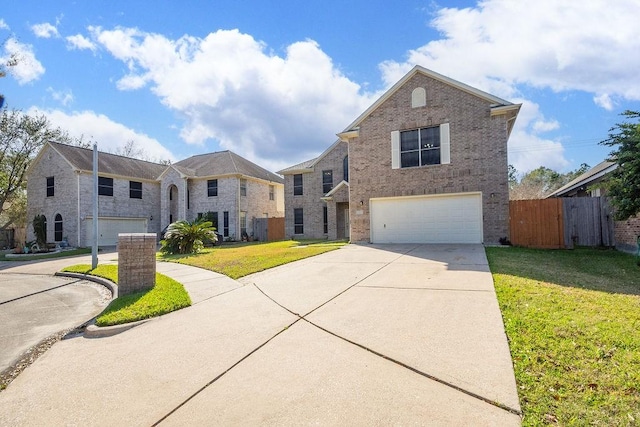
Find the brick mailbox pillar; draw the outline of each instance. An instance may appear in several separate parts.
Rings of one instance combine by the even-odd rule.
[[[155,286],[156,266],[156,233],[128,233],[118,235],[118,295],[125,295],[151,289]]]

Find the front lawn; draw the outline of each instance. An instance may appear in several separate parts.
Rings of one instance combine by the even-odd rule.
[[[521,405],[524,413],[523,425],[595,425],[599,426],[640,425],[640,271],[633,256],[612,250],[580,249],[562,251],[515,248],[486,248],[487,253],[511,351]]]
[[[269,242],[265,243],[257,242],[216,246],[212,248],[206,248],[197,255],[168,255],[162,254],[158,255],[159,259],[195,266],[220,273],[235,279],[257,272],[340,248],[347,242],[307,241],[291,241]]]
[[[191,305],[191,300],[183,285],[172,279],[160,273],[156,273],[156,285],[150,290],[118,297],[112,301],[96,319],[96,325],[101,327],[133,322],[162,315]],[[81,264],[64,268],[63,271],[92,275],[108,279],[114,283],[118,283],[118,265],[98,265],[93,271],[90,265]]]

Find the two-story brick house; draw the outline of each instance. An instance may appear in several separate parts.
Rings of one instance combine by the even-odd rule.
[[[347,143],[339,140],[317,158],[305,162],[277,172],[285,177],[285,204],[287,211],[285,218],[285,235],[290,237],[307,238],[327,238],[331,240],[349,238],[349,164]]]
[[[230,239],[240,239],[243,233],[251,234],[253,217],[282,217],[284,209],[283,179],[230,151],[225,151],[191,157],[169,166],[102,152],[98,156],[98,192],[99,216],[98,220],[99,246],[116,245],[118,232],[146,232],[159,233],[171,222],[183,219],[193,220],[210,211],[217,220],[218,232]],[[42,214],[47,218],[47,241],[54,242],[66,241],[73,246],[90,246],[93,240],[93,152],[89,149],[50,142],[43,147],[32,163],[27,174],[27,217],[30,221],[35,215]],[[34,239],[32,227],[28,227],[27,239]]]
[[[343,222],[349,224],[349,238],[353,242],[396,243],[497,243],[501,237],[507,237],[509,220],[507,142],[520,106],[421,67],[416,66],[343,131],[337,135],[341,138],[319,158],[281,171],[285,176],[286,231],[291,236],[319,237],[318,224],[324,225],[324,208],[319,208],[318,201],[326,202],[328,225],[322,230],[328,239],[334,236],[329,230],[339,230],[340,209],[348,203],[348,213],[342,212]],[[346,159],[348,180],[335,186],[335,191],[319,195],[315,188],[322,184],[322,172],[325,168],[339,170],[339,157]],[[303,198],[308,197],[316,201],[296,200],[295,188],[299,186],[302,175]],[[324,159],[333,159],[333,167],[318,164]],[[311,189],[305,195],[305,187]]]

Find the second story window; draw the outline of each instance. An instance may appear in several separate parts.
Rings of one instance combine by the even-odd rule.
[[[53,197],[55,188],[54,187],[54,177],[47,177],[46,180],[46,193],[47,197]]]
[[[130,198],[141,199],[142,199],[142,182],[130,181],[130,186],[129,184],[130,190]]]
[[[98,176],[98,193],[99,195],[108,196],[113,196],[113,178],[103,177]]]
[[[217,179],[213,179],[211,180],[207,180],[207,193],[208,197],[214,197],[218,195],[218,181]]]
[[[347,182],[349,181],[349,165],[348,156],[345,156],[343,160],[343,180]]]
[[[322,177],[323,181],[323,194],[330,192],[333,186],[333,179],[332,170],[324,170],[323,173]]]
[[[247,180],[245,179],[240,179],[240,195],[242,196],[246,196],[247,194]]]
[[[302,174],[296,174],[294,175],[293,176],[293,194],[296,195],[303,195],[303,183]]]
[[[439,127],[423,128],[418,130],[406,131],[400,133],[401,155],[401,167],[408,167],[421,166],[435,164],[440,164],[440,140]]]
[[[274,200],[274,187],[273,185],[269,185],[269,200],[272,201]]]

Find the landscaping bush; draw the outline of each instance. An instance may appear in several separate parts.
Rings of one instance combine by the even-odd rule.
[[[35,238],[36,236],[36,243],[42,248],[46,250],[46,244],[47,240],[46,233],[46,217],[43,215],[36,215],[32,222]]]
[[[182,254],[197,253],[203,249],[204,245],[204,241],[208,240],[215,243],[217,238],[212,222],[204,220],[198,220],[191,222],[183,220],[170,224],[161,243],[161,252],[168,254]]]

